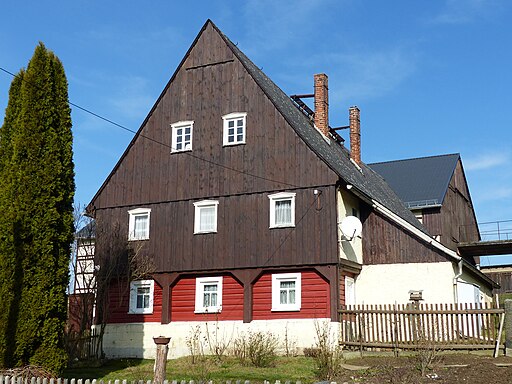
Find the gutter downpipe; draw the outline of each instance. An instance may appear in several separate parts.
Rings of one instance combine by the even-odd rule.
[[[458,298],[458,287],[457,282],[458,284],[458,279],[462,274],[463,263],[463,259],[461,258],[458,263],[458,273],[454,276],[453,280],[454,296],[455,303],[457,304],[459,303]]]

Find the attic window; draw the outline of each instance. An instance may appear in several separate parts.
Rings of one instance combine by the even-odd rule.
[[[172,131],[172,140],[171,151],[172,153],[176,152],[191,151],[192,147],[193,121],[181,121],[171,125]]]
[[[231,113],[223,116],[223,144],[224,146],[241,144],[245,144],[246,138],[246,117],[247,113]]]

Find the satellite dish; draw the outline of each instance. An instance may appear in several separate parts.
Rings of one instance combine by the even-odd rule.
[[[361,236],[362,230],[362,223],[357,217],[353,216],[347,216],[341,221],[340,226],[341,231],[344,237],[350,241],[357,236]]]

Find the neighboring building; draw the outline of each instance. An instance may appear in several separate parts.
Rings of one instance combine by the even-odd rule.
[[[380,174],[423,225],[430,234],[444,245],[455,251],[460,243],[475,242],[481,240],[475,214],[463,168],[461,159],[459,154],[444,155],[391,161],[369,164],[372,169]],[[472,258],[468,258],[468,262],[472,262]]]
[[[95,240],[95,222],[91,221],[75,234],[75,243],[74,266],[72,284],[73,287],[68,300],[68,330],[77,333],[90,328],[92,324],[94,313],[94,305],[96,293],[95,266],[94,262]]]
[[[490,301],[493,282],[446,245],[436,240],[406,207],[382,177],[361,161],[359,108],[353,106],[349,112],[351,151],[347,150],[329,123],[327,75],[314,75],[315,112],[311,111],[298,97],[289,98],[211,22],[207,21],[114,169],[88,206],[88,212],[102,228],[102,236],[107,236],[108,228],[121,232],[132,248],[142,249],[155,266],[148,278],[130,282],[127,291],[117,289],[120,279],[111,283],[104,347],[107,356],[151,357],[154,353],[153,337],[163,335],[172,337],[171,353],[175,356],[187,353],[186,340],[194,326],[216,321],[215,331],[227,338],[248,330],[264,330],[296,340],[298,348],[314,344],[315,321],[329,321],[336,325],[340,305],[357,304],[408,303],[410,290],[422,290],[425,302]],[[107,242],[96,235],[96,252],[100,266]],[[358,221],[354,216],[363,224],[359,237]]]

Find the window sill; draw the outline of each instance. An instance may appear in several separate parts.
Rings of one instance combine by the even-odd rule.
[[[269,226],[269,229],[273,229],[286,228],[295,228],[295,225],[293,224],[283,224],[281,225]]]
[[[222,308],[218,308],[218,307],[216,308],[201,309],[197,309],[193,312],[196,314],[217,314],[222,312]]]
[[[194,150],[192,149],[186,149],[182,150],[171,150],[171,152],[169,153],[174,154],[186,152],[191,152]]]
[[[241,145],[245,145],[246,144],[245,140],[244,142],[229,143],[225,143],[224,142],[223,147],[229,147]]]
[[[128,241],[142,241],[149,240],[149,237],[146,237],[142,238],[128,238]]]
[[[134,311],[132,310],[127,312],[129,313],[127,314],[132,315],[144,315],[153,314],[153,313],[152,309],[151,311]]]
[[[209,234],[213,234],[217,233],[217,230],[213,230],[209,231],[202,231],[194,232],[194,235]]]
[[[272,307],[271,312],[300,312],[300,308],[273,308]]]

